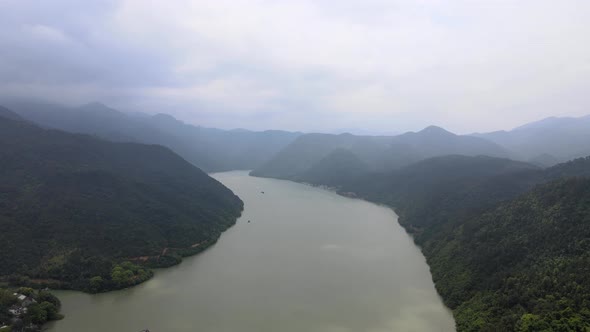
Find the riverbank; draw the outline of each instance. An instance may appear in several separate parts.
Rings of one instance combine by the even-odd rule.
[[[154,274],[152,269],[159,268],[166,268],[180,264],[184,258],[196,255],[206,250],[216,243],[224,231],[235,225],[238,215],[232,223],[227,225],[225,229],[210,240],[201,241],[185,248],[163,248],[160,255],[152,256],[144,256],[116,259],[110,259],[102,257],[75,257],[75,261],[83,268],[87,267],[90,276],[81,280],[42,278],[24,275],[14,275],[0,276],[0,283],[12,287],[28,287],[36,289],[52,289],[81,291],[88,293],[99,293],[119,290],[138,285],[152,278]],[[104,264],[111,267],[105,269]],[[102,271],[100,274],[95,271]]]
[[[59,312],[61,303],[59,299],[47,291],[48,289],[59,290],[68,290],[79,291],[91,294],[95,294],[121,290],[140,285],[154,277],[154,269],[166,268],[181,264],[184,258],[200,254],[215,244],[223,232],[213,239],[208,241],[202,241],[185,248],[164,248],[159,256],[145,256],[121,260],[113,266],[110,276],[111,280],[106,280],[99,276],[92,277],[87,284],[73,283],[68,281],[53,279],[35,279],[27,276],[15,275],[0,277],[0,332],[11,331],[19,331],[26,326],[31,331],[42,331],[45,324],[51,321],[65,319]],[[23,294],[17,293],[19,289],[28,294],[26,298],[18,299]],[[45,302],[51,300],[51,305]],[[234,223],[226,229],[236,224]]]
[[[528,331],[532,330],[583,331],[590,329],[590,313],[587,305],[590,301],[590,280],[586,272],[590,259],[587,240],[589,232],[588,227],[590,183],[587,179],[590,158],[581,158],[543,170],[512,160],[487,157],[446,156],[427,160],[391,173],[383,174],[370,174],[355,179],[345,178],[337,191],[344,196],[354,196],[393,207],[400,214],[399,222],[420,248],[429,265],[436,288],[447,306],[453,310],[458,331]]]
[[[63,332],[120,332],[137,331],[147,328],[152,331],[193,332],[196,325],[203,331],[286,332],[345,330],[364,331],[388,330],[395,331],[455,331],[452,316],[442,303],[435,290],[424,258],[401,227],[395,221],[396,215],[389,209],[359,200],[348,199],[327,191],[291,182],[250,177],[243,172],[229,172],[212,175],[242,198],[246,206],[239,221],[224,233],[215,246],[199,255],[185,259],[183,264],[157,271],[152,279],[135,287],[119,291],[92,295],[67,291],[58,292],[67,319],[51,324],[50,331]]]
[[[18,288],[10,288],[0,287],[0,332],[17,332],[25,329],[30,332],[43,330],[43,325],[51,321],[59,320],[63,319],[63,315],[59,313],[61,306],[60,300],[48,291],[44,290],[35,291],[31,288],[22,287]]]

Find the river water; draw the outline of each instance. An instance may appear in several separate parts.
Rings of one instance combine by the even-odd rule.
[[[95,295],[69,291],[56,292],[62,301],[65,319],[48,327],[53,332],[137,332],[144,329],[156,332],[331,332],[454,331],[454,322],[450,311],[445,308],[435,290],[424,258],[411,239],[396,221],[397,217],[392,210],[363,201],[342,197],[326,190],[286,181],[249,177],[246,172],[227,172],[212,175],[235,192],[245,203],[244,213],[235,226],[224,233],[216,245],[199,255],[187,258],[178,266],[158,271],[152,280],[130,289]]]

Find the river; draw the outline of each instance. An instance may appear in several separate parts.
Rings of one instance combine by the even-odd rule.
[[[245,202],[245,209],[237,224],[224,233],[216,245],[199,255],[187,258],[178,266],[157,271],[153,279],[141,285],[125,290],[93,295],[70,291],[57,291],[66,318],[50,325],[49,330],[56,332],[137,332],[145,328],[155,332],[329,332],[455,331],[451,312],[445,308],[435,290],[428,267],[422,254],[397,221],[397,217],[392,210],[364,201],[342,197],[322,189],[286,181],[251,177],[245,172],[226,172],[212,175],[236,193]]]

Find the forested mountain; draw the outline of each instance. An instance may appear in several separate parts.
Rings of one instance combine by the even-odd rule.
[[[22,117],[44,127],[59,129],[71,132],[88,134],[112,141],[157,144],[168,147],[188,161],[208,172],[238,169],[252,169],[258,167],[301,134],[282,131],[273,131],[255,132],[244,130],[223,130],[199,127],[186,124],[169,115],[161,114],[152,116],[144,114],[127,114],[111,108],[100,103],[92,103],[75,108],[56,105],[20,101],[22,102],[8,102],[11,109]]]
[[[458,331],[588,331],[590,327],[590,179],[572,178],[565,180],[560,180],[537,188],[531,192],[483,213],[467,218],[459,225],[427,242],[424,248],[438,290],[445,301],[454,311]]]
[[[532,162],[544,163],[546,167],[572,159],[585,156],[590,155],[590,116],[580,117],[581,118],[555,117],[549,118],[521,126],[510,131],[500,131],[482,134],[474,134],[474,136],[483,138],[496,143],[504,147],[512,152],[514,157],[523,160],[528,160]]]
[[[113,143],[85,135],[40,128],[27,122],[0,117],[0,238],[0,275],[22,275],[38,279],[55,279],[61,286],[94,291],[121,287],[138,282],[149,276],[149,271],[129,263],[118,264],[124,260],[140,256],[155,256],[167,261],[162,263],[178,260],[177,254],[200,250],[216,240],[222,232],[233,224],[243,208],[241,200],[221,184],[165,147],[132,143]]]
[[[436,156],[453,154],[472,155],[507,156],[508,154],[502,147],[480,138],[456,135],[438,127],[431,126],[417,133],[412,132],[396,136],[356,136],[349,134],[334,135],[324,134],[309,134],[301,136],[281,151],[271,160],[253,171],[251,175],[289,179],[296,179],[305,178],[305,173],[309,172],[334,151],[341,149],[347,150],[367,166],[367,170],[376,172],[397,169],[415,162]]]
[[[416,231],[437,223],[442,223],[475,208],[484,207],[515,196],[529,189],[541,180],[542,172],[534,165],[506,159],[483,156],[474,157],[457,155],[430,158],[392,172],[371,174],[361,177],[353,178],[339,186],[339,190],[345,192],[354,192],[368,199],[395,207],[398,214],[403,215],[399,222],[410,226]]]
[[[479,156],[473,157],[456,155],[431,158],[398,170],[386,173],[373,173],[360,177],[350,178],[334,187],[341,192],[353,192],[366,199],[393,206],[401,217],[400,224],[410,227],[411,232],[415,233],[416,239],[420,240],[424,231],[428,237],[433,230],[432,226],[438,227],[449,222],[456,222],[466,216],[480,212],[501,202],[512,199],[532,189],[537,185],[568,177],[590,177],[590,157],[578,159],[543,170],[533,165],[507,159]],[[323,184],[320,180],[317,184]]]
[[[531,164],[493,157],[443,156],[425,160],[395,171],[348,178],[334,186],[345,195],[354,194],[363,198],[392,206],[400,216],[400,223],[410,232],[425,254],[437,288],[446,304],[453,309],[459,331],[584,331],[590,328],[590,303],[589,256],[590,219],[590,157],[578,159],[543,170]],[[319,179],[316,184],[324,184],[327,180]]]
[[[363,162],[354,154],[350,151],[345,149],[336,149],[330,153],[309,169],[297,177],[295,180],[302,182],[307,182],[315,184],[321,184],[329,186],[337,186],[342,183],[361,174],[367,173],[369,169],[367,165]]]

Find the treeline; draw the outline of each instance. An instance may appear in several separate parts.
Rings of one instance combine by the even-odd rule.
[[[180,257],[203,249],[193,245],[214,243],[223,231],[234,224],[243,207],[241,200],[223,185],[166,148],[153,145],[107,142],[88,136],[43,129],[14,117],[0,116],[0,237],[0,278],[8,279],[15,284],[67,288],[95,292],[127,287],[149,279],[153,273],[137,257],[161,255],[164,248],[185,248],[165,255],[148,266],[167,266],[180,262]]]
[[[444,156],[425,160],[395,171],[352,176],[333,174],[313,179],[315,184],[335,187],[341,194],[356,196],[393,207],[400,217],[400,222],[413,236],[417,244],[421,247],[431,269],[435,284],[445,303],[453,310],[458,331],[590,331],[590,194],[590,157],[578,159],[543,170],[527,163],[492,157]]]

